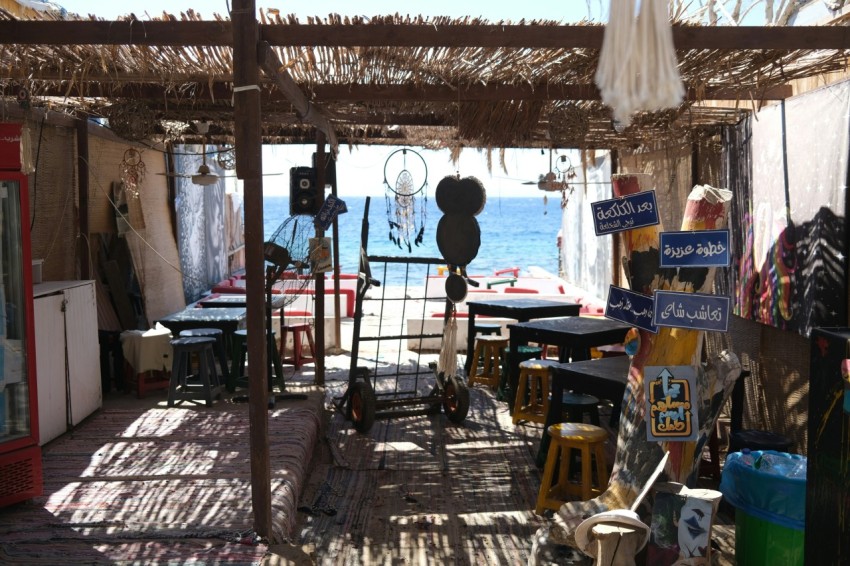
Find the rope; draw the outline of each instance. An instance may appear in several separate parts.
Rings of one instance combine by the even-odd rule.
[[[444,330],[444,335],[438,362],[438,372],[448,376],[455,375],[457,368],[457,356],[456,352],[457,332],[457,324],[455,306],[452,304],[452,310]]]

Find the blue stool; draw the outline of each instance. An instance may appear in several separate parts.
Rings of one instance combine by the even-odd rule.
[[[216,339],[216,343],[214,346],[215,353],[218,358],[219,364],[219,374],[221,377],[220,381],[224,383],[229,382],[229,371],[223,332],[220,328],[196,328],[183,330],[179,333],[179,337],[212,337]]]

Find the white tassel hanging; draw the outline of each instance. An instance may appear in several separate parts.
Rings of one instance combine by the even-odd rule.
[[[438,362],[437,371],[445,376],[450,376],[455,375],[457,368],[457,349],[456,345],[457,335],[457,324],[454,305],[452,309],[449,319],[446,324]]]
[[[635,15],[636,5],[635,0],[610,0],[609,21],[606,26],[595,79],[604,103],[612,109],[613,119],[624,126],[628,125],[634,112],[644,110],[659,110],[680,105],[684,95],[684,89],[678,69],[678,64],[665,0],[641,0],[639,15]]]

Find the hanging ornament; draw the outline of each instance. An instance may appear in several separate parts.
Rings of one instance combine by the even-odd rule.
[[[217,163],[222,169],[230,171],[235,169],[235,147],[228,145],[224,145],[219,148],[216,158]]]
[[[427,195],[427,166],[423,157],[413,149],[403,148],[390,153],[384,165],[384,176],[386,208],[389,227],[389,240],[402,249],[407,248],[408,252],[412,252],[412,243],[418,246],[423,243],[426,217]],[[408,155],[415,157],[408,162]],[[392,185],[389,179],[393,179]]]
[[[134,148],[130,148],[125,151],[120,167],[120,179],[124,183],[125,191],[128,197],[138,198],[139,194],[139,187],[145,176],[145,166],[140,152]]]

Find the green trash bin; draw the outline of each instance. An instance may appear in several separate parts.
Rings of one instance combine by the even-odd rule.
[[[799,455],[768,450],[747,452],[749,451],[729,453],[723,469],[720,490],[724,497],[735,509],[736,540],[735,545],[736,562],[740,565],[753,566],[771,566],[779,564],[786,566],[800,566],[804,565],[805,513],[806,483],[805,474],[806,458]]]

